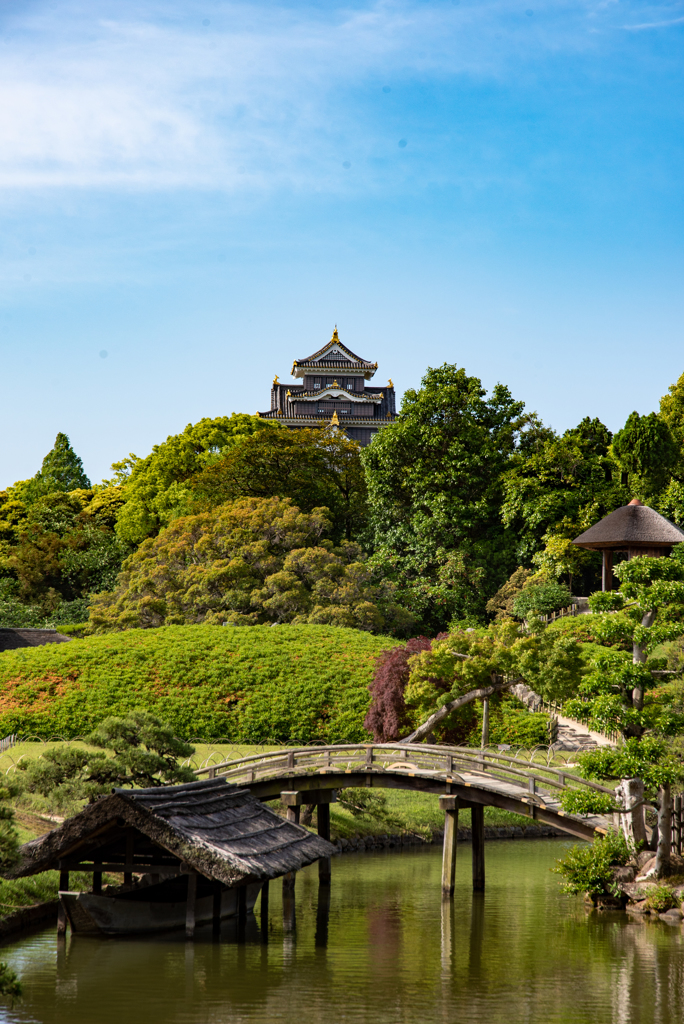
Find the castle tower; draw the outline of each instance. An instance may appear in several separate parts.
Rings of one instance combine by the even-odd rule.
[[[341,428],[348,437],[363,446],[368,445],[378,430],[396,418],[395,390],[391,380],[382,388],[365,387],[377,371],[378,362],[372,363],[356,355],[341,342],[336,327],[331,338],[325,346],[306,358],[294,360],[291,376],[303,380],[302,384],[289,385],[281,383],[276,375],[271,390],[271,410],[258,415],[268,419],[276,419],[291,428],[313,427],[328,423]]]

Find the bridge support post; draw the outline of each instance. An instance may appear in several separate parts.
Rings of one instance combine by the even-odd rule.
[[[472,823],[472,878],[474,891],[484,891],[485,885],[484,809],[483,805],[473,804],[471,809]]]
[[[330,803],[319,803],[317,806],[317,819],[318,835],[322,838],[328,841],[330,840]],[[329,886],[331,883],[331,857],[324,857],[319,859],[318,863],[319,867],[319,884]]]
[[[440,809],[445,810],[445,820],[442,871],[442,897],[448,899],[453,898],[455,886],[455,876],[458,830],[458,822],[459,800],[457,796],[445,795],[439,798]]]

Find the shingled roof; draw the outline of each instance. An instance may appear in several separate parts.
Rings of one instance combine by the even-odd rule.
[[[71,638],[58,632],[55,628],[0,628],[0,652],[22,648],[40,646],[51,643],[60,643],[69,642]]]
[[[135,790],[119,789],[91,804],[58,828],[21,846],[19,863],[4,873],[6,877],[16,878],[56,868],[59,863],[68,870],[78,870],[78,863],[98,861],[109,871],[124,870],[144,873],[153,869],[176,875],[190,870],[230,886],[276,877],[299,869],[320,858],[329,856],[336,850],[329,842],[282,818],[256,800],[248,790],[236,788],[220,778],[181,785]],[[130,835],[137,839],[131,854]]]
[[[586,549],[631,550],[653,548],[668,548],[684,540],[684,531],[659,513],[635,499],[629,504],[618,509],[601,520],[575,539],[573,543]]]

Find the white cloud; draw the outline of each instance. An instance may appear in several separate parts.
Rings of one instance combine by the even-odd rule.
[[[6,18],[0,60],[0,187],[7,189],[81,188],[130,189],[194,187],[225,190],[272,188],[284,183],[297,188],[348,188],[331,179],[331,165],[338,166],[340,142],[372,149],[377,132],[352,94],[362,85],[387,77],[454,75],[505,77],[513,64],[532,63],[559,51],[594,47],[597,18],[609,26],[612,12],[603,2],[534,3],[534,16],[527,16],[518,0],[467,0],[463,3],[376,0],[358,8],[225,4],[210,0],[200,6],[156,7],[98,4],[34,8],[32,16]]]

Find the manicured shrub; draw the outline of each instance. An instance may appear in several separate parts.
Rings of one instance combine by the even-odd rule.
[[[290,626],[218,627],[197,625],[128,631],[0,654],[0,735],[84,736],[110,715],[124,716],[135,708],[151,711],[185,738],[224,738],[230,741],[292,743],[365,742],[369,737],[362,724],[370,702],[369,688],[375,657],[392,643],[392,639],[353,629],[312,625]]]
[[[630,851],[623,833],[611,832],[604,837],[597,838],[590,844],[577,845],[571,848],[564,859],[557,862],[557,866],[554,870],[566,879],[562,889],[569,894],[587,894],[594,900],[607,896],[616,897],[619,893],[619,888],[614,881],[612,867],[625,864],[629,858]]]

